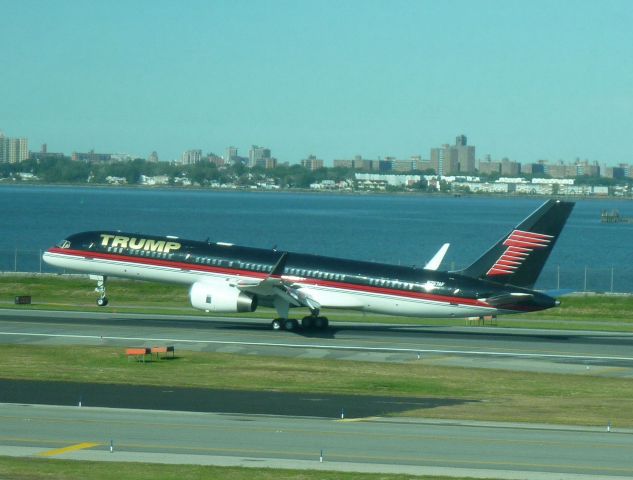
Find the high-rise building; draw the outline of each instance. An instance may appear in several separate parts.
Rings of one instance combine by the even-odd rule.
[[[74,161],[82,161],[90,163],[110,162],[112,159],[112,154],[102,153],[95,153],[93,149],[89,152],[85,153],[77,152],[73,152],[71,158]]]
[[[8,140],[4,135],[2,131],[0,131],[0,163],[3,163],[8,162]]]
[[[17,138],[12,140],[10,144],[9,159],[9,163],[17,163],[22,161],[28,159],[29,150],[28,149],[28,142],[26,138]]]
[[[159,161],[159,159],[158,155],[156,151],[152,151],[152,153],[148,156],[147,160],[148,162],[152,162],[154,163]]]
[[[188,150],[182,153],[181,162],[184,165],[189,165],[193,164],[200,163],[202,159],[202,150],[198,149],[194,149],[192,150]]]
[[[527,175],[532,175],[538,177],[542,176],[547,174],[548,166],[548,160],[540,160],[536,163],[524,164],[521,165],[521,173]]]
[[[625,178],[625,168],[621,167],[606,167],[601,169],[601,176],[607,178],[616,179],[620,179]]]
[[[301,161],[301,165],[305,168],[312,171],[317,170],[323,168],[324,164],[324,162],[322,159],[318,159],[315,155],[311,155],[307,157],[309,158],[303,159]]]
[[[271,150],[267,148],[256,146],[258,145],[253,145],[249,151],[249,159],[248,166],[252,168],[257,165],[265,165],[267,160],[271,159]]]
[[[458,135],[456,139],[454,148],[457,150],[458,164],[459,173],[470,174],[475,173],[475,146],[467,146],[467,137],[464,135]]]
[[[481,175],[501,174],[501,163],[496,161],[492,161],[490,155],[487,155],[485,161],[480,160],[478,170]]]
[[[546,165],[546,173],[553,178],[568,178],[576,176],[576,165],[571,165],[565,164],[561,159],[554,164]]]
[[[273,169],[277,167],[277,159],[273,157],[266,157],[268,158],[264,158],[257,160],[255,166],[260,167],[266,169]]]
[[[458,154],[457,149],[445,143],[441,148],[431,148],[431,167],[433,168],[437,175],[444,176],[456,175],[459,171]]]
[[[574,164],[576,171],[574,176],[589,176],[596,177],[600,175],[600,168],[598,163],[596,162],[591,163],[587,160],[581,161],[578,158]]]
[[[501,162],[501,176],[506,177],[516,177],[520,175],[521,170],[521,166],[519,162],[509,160],[508,158],[503,158]]]
[[[233,163],[239,158],[238,155],[238,150],[236,147],[230,146],[226,148],[225,159],[224,157],[225,163],[229,164]]]
[[[464,135],[458,135],[454,146],[444,144],[441,148],[431,148],[431,166],[437,174],[445,176],[454,175],[458,173],[471,174],[475,172],[475,146],[467,146],[467,137]]]
[[[0,163],[18,163],[29,158],[28,141],[26,138],[12,138],[6,137],[0,131]]]

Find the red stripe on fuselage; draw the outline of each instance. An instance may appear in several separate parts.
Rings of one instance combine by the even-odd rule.
[[[215,273],[233,276],[255,277],[262,279],[269,277],[268,273],[236,269],[232,269],[206,265],[192,264],[167,260],[90,251],[55,248],[51,248],[46,252],[56,254],[67,255],[71,257],[81,257],[91,260],[98,259],[108,261],[125,262],[145,266],[153,266],[166,267],[195,272]],[[431,294],[414,291],[409,291],[330,281],[303,277],[303,279],[293,282],[302,285],[327,287],[367,293],[382,294],[414,299],[481,307],[493,308],[484,302],[474,299]]]

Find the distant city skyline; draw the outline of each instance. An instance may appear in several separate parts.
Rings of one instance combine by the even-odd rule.
[[[157,151],[160,160],[175,160],[192,149],[224,156],[227,147],[236,146],[243,157],[254,144],[270,149],[278,162],[297,163],[313,154],[330,166],[335,158],[428,156],[430,151],[464,133],[477,148],[477,159],[507,157],[520,163],[583,159],[610,165],[633,162],[633,94],[633,2],[622,0],[501,1],[495,0],[403,1],[263,1],[242,2],[193,0],[183,3],[164,0],[102,3],[67,0],[56,2],[0,0],[3,17],[13,19],[0,29],[4,68],[0,81],[0,128],[7,137],[27,137],[31,151],[46,143],[50,151],[126,153],[144,158]]]
[[[271,155],[272,149],[263,146],[251,145],[245,152],[234,146],[225,147],[223,153],[206,149],[185,149],[176,159],[163,159],[155,149],[147,155],[142,155],[120,151],[96,151],[92,149],[85,151],[71,150],[50,152],[47,142],[39,145],[39,149],[30,144],[27,137],[10,138],[0,129],[0,163],[6,162],[13,163],[28,159],[29,152],[33,154],[44,153],[50,158],[64,156],[80,161],[130,160],[141,157],[152,162],[163,161],[180,163],[185,165],[198,163],[210,155],[228,162],[242,161],[248,167],[261,166],[267,169],[283,164],[300,164],[312,170],[321,167],[343,166],[353,168],[354,162],[363,163],[380,161],[384,160],[418,164],[416,169],[423,170],[431,168],[440,174],[472,173],[479,168],[479,164],[515,164],[532,165],[544,162],[559,165],[589,164],[613,167],[633,162],[600,162],[586,158],[578,157],[571,159],[558,159],[542,158],[521,162],[507,156],[494,158],[489,154],[475,154],[475,146],[467,143],[467,136],[463,134],[455,136],[455,144],[443,143],[439,146],[430,148],[429,154],[413,154],[406,157],[398,157],[391,155],[379,155],[373,158],[358,154],[345,158],[339,156],[328,160],[318,159],[316,155],[308,154],[301,159],[279,161]],[[12,145],[13,153],[9,155],[9,145]]]

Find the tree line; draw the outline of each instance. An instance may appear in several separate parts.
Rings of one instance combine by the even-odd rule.
[[[106,184],[108,177],[124,178],[129,185],[137,185],[141,183],[141,176],[167,176],[171,184],[175,184],[177,178],[188,178],[193,184],[203,186],[232,183],[238,186],[246,187],[264,182],[274,184],[282,188],[308,189],[311,184],[329,180],[337,183],[346,180],[353,181],[356,170],[349,168],[333,167],[309,170],[299,164],[291,165],[280,165],[272,169],[257,167],[250,168],[241,163],[219,167],[207,160],[191,165],[184,165],[171,162],[152,162],[139,158],[129,161],[118,161],[94,163],[71,160],[70,156],[60,158],[33,158],[17,163],[0,163],[0,178],[11,178],[20,182],[19,173],[28,173],[37,177],[37,181],[42,183],[83,184],[87,183]],[[601,177],[575,177],[575,184],[583,184],[611,186],[624,183],[632,184],[633,180],[629,178],[618,180]],[[482,181],[493,181],[499,178],[498,173],[489,175],[480,175]],[[406,172],[410,174],[433,174],[433,170]],[[426,182],[420,182],[414,189],[427,190]],[[525,176],[529,181],[532,176]],[[541,177],[548,178],[547,174]]]

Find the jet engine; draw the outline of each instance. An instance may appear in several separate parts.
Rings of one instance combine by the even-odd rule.
[[[193,307],[202,310],[209,312],[224,313],[235,313],[252,312],[256,310],[257,306],[257,298],[245,293],[234,287],[226,284],[215,283],[197,282],[191,286],[190,293],[190,300]]]

